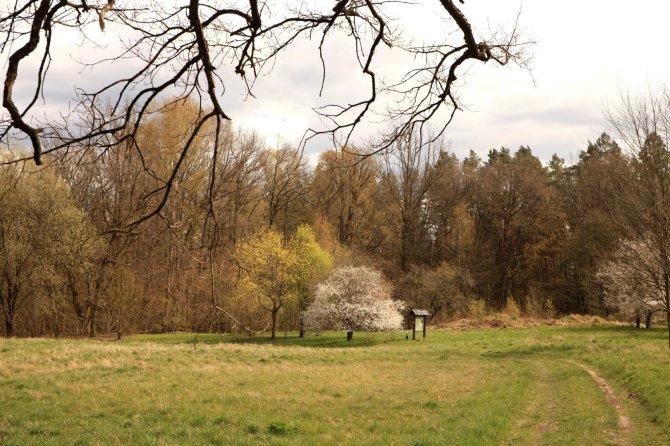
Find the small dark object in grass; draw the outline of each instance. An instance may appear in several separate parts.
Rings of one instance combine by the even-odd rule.
[[[260,431],[259,427],[255,425],[248,425],[246,429],[246,432],[249,434],[255,435],[259,433]]]
[[[286,436],[297,432],[298,429],[283,422],[271,422],[268,427],[268,432],[273,435],[280,436]]]
[[[215,418],[212,421],[213,424],[222,426],[225,425],[229,424],[229,420],[224,416],[219,416]]]
[[[432,400],[431,400],[424,403],[424,407],[428,409],[437,409],[439,406],[437,402]]]
[[[29,435],[41,435],[45,433],[43,429],[40,427],[31,427],[28,431]]]

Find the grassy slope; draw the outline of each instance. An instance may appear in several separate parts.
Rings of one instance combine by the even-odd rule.
[[[300,339],[291,337],[270,342],[267,338],[235,339],[228,336],[184,334],[136,337],[120,342],[73,340],[0,340],[0,444],[14,445],[45,444],[179,444],[374,445],[623,444],[670,444],[670,358],[661,329],[648,331],[622,328],[540,328],[512,330],[432,331],[425,342],[405,341],[403,334],[356,334],[353,342],[347,344],[340,332]],[[577,363],[586,364],[610,381],[631,420],[630,432],[619,431],[616,413],[592,379]]]

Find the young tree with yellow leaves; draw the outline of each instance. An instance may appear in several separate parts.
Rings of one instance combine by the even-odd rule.
[[[319,277],[331,269],[333,264],[332,256],[324,249],[318,243],[313,229],[308,225],[301,225],[297,229],[291,240],[290,244],[291,248],[298,258],[294,275],[294,283],[297,300],[297,308],[300,315],[299,325],[300,337],[304,337],[304,322],[302,318],[302,314],[312,302],[310,288]]]
[[[281,234],[271,229],[262,229],[239,244],[237,251],[237,259],[244,272],[242,285],[257,295],[260,306],[271,315],[272,339],[276,337],[277,317],[280,310],[286,306],[289,300],[295,300],[300,311],[305,309],[309,301],[309,288],[313,280],[332,266],[332,259],[328,252],[322,249],[316,240],[313,230],[308,225],[301,225],[290,240],[285,240]]]
[[[246,239],[237,248],[237,259],[244,272],[243,283],[257,294],[259,305],[271,315],[272,325],[271,338],[276,338],[277,314],[293,291],[295,269],[298,263],[298,257],[286,244],[280,234],[270,229],[263,229]]]

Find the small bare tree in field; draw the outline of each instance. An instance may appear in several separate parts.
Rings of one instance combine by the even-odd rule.
[[[354,331],[388,331],[401,329],[403,319],[400,311],[404,305],[398,301],[391,300],[389,286],[384,281],[380,272],[366,267],[357,267],[347,266],[336,269],[326,281],[318,285],[314,301],[304,314],[304,318],[306,326],[313,329],[322,330],[326,329],[347,331],[347,340],[352,340]]]

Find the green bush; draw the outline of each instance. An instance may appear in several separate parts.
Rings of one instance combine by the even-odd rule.
[[[268,427],[268,432],[273,435],[280,436],[286,436],[297,432],[297,428],[289,425],[283,422],[271,422]]]
[[[553,303],[552,297],[548,297],[545,301],[544,305],[544,309],[545,317],[549,318],[553,318],[555,315],[555,309]]]
[[[486,317],[487,313],[486,304],[483,299],[472,299],[468,304],[468,311],[470,319],[482,320]]]
[[[504,313],[508,315],[512,320],[516,320],[520,318],[521,312],[519,306],[514,298],[508,297]]]

